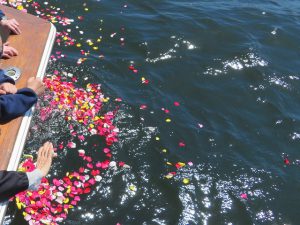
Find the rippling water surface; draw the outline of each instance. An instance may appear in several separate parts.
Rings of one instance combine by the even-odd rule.
[[[273,1],[197,1],[193,0],[115,1],[102,0],[94,1],[49,0],[48,4],[64,9],[65,16],[76,19],[78,15],[84,15],[84,20],[72,24],[72,37],[85,43],[87,38],[96,38],[101,35],[100,53],[104,55],[104,59],[98,59],[99,52],[91,54],[82,65],[77,66],[76,61],[80,56],[78,49],[55,46],[54,51],[62,51],[67,57],[51,63],[48,69],[49,74],[56,69],[74,74],[79,80],[79,86],[88,82],[101,83],[105,93],[113,99],[120,96],[123,100],[114,123],[120,128],[119,142],[112,146],[115,161],[123,161],[132,167],[122,170],[109,170],[103,176],[103,180],[71,212],[63,224],[178,224],[182,225],[207,224],[299,224],[300,190],[299,167],[300,111],[300,63],[299,59],[300,27],[300,2],[291,0]],[[31,154],[45,140],[51,139],[55,143],[68,138],[65,134],[68,128],[60,118],[54,115],[42,124],[36,114],[26,147]],[[77,158],[70,153],[55,160],[51,176],[58,176],[75,167]],[[27,224],[12,203],[5,224]],[[163,177],[172,170],[166,162],[191,162],[189,166],[177,170],[177,175],[170,180]],[[133,74],[127,67],[132,63],[139,69],[140,75]],[[87,146],[99,143],[99,139],[90,137]],[[292,164],[286,166],[283,162],[283,157],[288,157]],[[150,80],[148,85],[141,84],[141,76]],[[170,114],[166,115],[160,108],[169,108]],[[191,179],[187,186],[181,181],[185,178]],[[128,190],[129,185],[135,185],[136,192]],[[177,145],[182,140],[186,145],[183,149]],[[148,105],[146,110],[139,109],[141,104]],[[85,13],[83,4],[88,5],[89,11]],[[125,45],[121,45],[120,38],[124,38]],[[165,118],[171,118],[171,123],[166,123]],[[175,101],[180,103],[179,107],[173,106]],[[247,195],[247,199],[242,198],[243,193]],[[114,101],[109,106],[114,109]],[[58,24],[58,30],[63,28]]]

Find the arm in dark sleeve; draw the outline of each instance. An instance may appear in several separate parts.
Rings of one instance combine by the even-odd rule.
[[[17,194],[27,189],[29,185],[29,182],[28,177],[26,173],[11,171],[0,171],[0,202],[2,202],[7,200]]]
[[[37,101],[37,96],[33,90],[28,88],[22,88],[24,89],[19,89],[17,93],[15,94],[0,95],[0,122],[8,122],[8,121],[20,116],[24,115],[28,109],[29,110]]]

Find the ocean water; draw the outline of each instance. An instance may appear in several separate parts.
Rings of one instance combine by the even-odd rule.
[[[112,1],[104,0],[94,1],[51,0],[38,2],[45,8],[52,6],[64,11],[64,16],[74,20],[69,26],[56,24],[58,31],[67,30],[77,43],[85,43],[90,39],[102,38],[97,51],[90,51],[86,61],[77,66],[77,60],[83,57],[80,48],[55,44],[53,54],[60,59],[50,61],[47,74],[52,74],[56,70],[77,76],[77,87],[84,87],[88,82],[101,83],[103,92],[112,99],[122,98],[121,104],[111,101],[107,104],[110,109],[119,108],[114,122],[119,129],[119,141],[111,147],[114,161],[123,161],[131,167],[123,170],[109,170],[103,173],[103,179],[92,188],[92,192],[84,196],[75,208],[70,211],[67,218],[61,224],[124,225],[161,224],[171,225],[230,224],[299,224],[300,190],[299,160],[300,134],[300,69],[299,53],[300,33],[300,2],[291,0],[247,1],[237,0],[199,1],[194,0]],[[58,116],[51,116],[45,121],[41,121],[37,109],[26,146],[26,151],[33,154],[40,144],[49,139],[57,145],[63,140],[69,140],[68,127]],[[59,177],[79,165],[78,156],[65,151],[55,160],[49,178]],[[19,210],[11,202],[5,224],[16,225],[27,224]],[[95,144],[104,146],[103,140],[92,136],[87,139],[86,151]],[[187,165],[179,169],[173,168],[176,162],[183,162]],[[168,173],[176,170],[176,175],[170,179],[164,178]],[[139,70],[135,74],[128,68],[132,64]],[[29,2],[29,12],[36,13]],[[148,85],[142,82],[142,77],[149,81]],[[127,190],[133,183],[135,191]],[[188,184],[183,184],[183,179],[190,179]]]

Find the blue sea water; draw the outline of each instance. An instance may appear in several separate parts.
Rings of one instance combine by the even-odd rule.
[[[116,161],[124,161],[132,168],[125,171],[108,171],[101,183],[72,210],[63,224],[120,224],[124,225],[159,224],[181,225],[220,224],[299,224],[300,190],[299,168],[300,120],[300,91],[299,55],[300,49],[300,2],[291,0],[253,1],[232,0],[206,1],[195,0],[111,1],[93,1],[49,0],[47,4],[64,9],[66,17],[73,18],[83,14],[84,20],[72,24],[72,37],[81,42],[103,36],[99,52],[93,52],[82,65],[76,66],[76,60],[81,57],[77,48],[55,46],[54,51],[62,51],[67,57],[49,64],[48,73],[56,69],[74,74],[82,86],[88,82],[101,83],[105,93],[113,99],[119,97],[124,100],[114,123],[120,128],[119,142],[112,147]],[[32,129],[25,148],[32,152],[45,140],[51,139],[54,143],[63,138],[67,128],[56,117],[41,125],[37,115],[32,125],[42,127],[39,134]],[[50,176],[62,175],[76,163],[76,158],[56,159]],[[11,203],[5,224],[26,224],[20,212]],[[174,178],[169,180],[163,177],[170,171],[169,162],[192,162],[193,166],[182,167]],[[132,63],[137,67],[140,75],[133,74],[127,67]],[[133,194],[127,191],[130,184],[135,184],[138,190]],[[147,85],[141,84],[141,75],[151,82]],[[288,157],[291,165],[284,165],[283,157]],[[190,178],[190,184],[186,185],[181,182],[185,178]],[[161,108],[168,108],[171,114],[165,115]],[[187,147],[181,149],[178,145],[183,140]],[[99,140],[91,138],[88,145],[99,142]],[[139,110],[142,104],[148,105],[146,110]],[[120,38],[125,38],[124,46],[120,45]],[[248,199],[240,198],[243,193],[247,193]],[[179,107],[173,106],[175,101],[180,103]],[[103,54],[105,59],[99,59],[99,54]],[[166,123],[166,118],[171,118],[171,123]],[[57,25],[58,31],[64,27]],[[162,152],[164,148],[168,149],[167,153]],[[115,107],[112,101],[110,107]],[[79,30],[85,31],[80,35]]]

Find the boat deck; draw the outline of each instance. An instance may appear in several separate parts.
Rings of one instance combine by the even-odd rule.
[[[16,18],[20,25],[22,31],[21,35],[10,35],[8,38],[10,45],[16,48],[19,52],[19,56],[6,60],[0,60],[0,68],[6,68],[10,66],[14,66],[20,68],[22,72],[20,79],[16,82],[16,86],[19,88],[25,87],[27,79],[32,76],[37,76],[42,77],[43,75],[39,69],[51,28],[51,24],[44,20],[39,19],[29,14],[18,11],[4,6],[0,6],[0,9],[3,10],[8,18]],[[23,118],[18,118],[10,122],[2,125],[0,125],[0,170],[7,169],[17,137],[18,132]],[[6,31],[2,31],[3,40],[7,39]]]
[[[27,79],[32,76],[43,77],[45,72],[55,38],[56,30],[54,26],[47,21],[17,10],[4,6],[0,5],[0,9],[4,11],[8,19],[14,18],[19,22],[22,33],[19,35],[11,35],[8,37],[8,31],[1,30],[1,35],[3,42],[8,38],[9,44],[18,50],[19,54],[18,56],[7,60],[0,60],[0,67],[1,69],[13,66],[20,68],[22,74],[18,81],[17,79],[16,86],[19,88],[25,87]],[[27,135],[31,119],[33,108],[27,112],[25,116],[15,119],[8,123],[0,125],[0,170],[16,170],[18,166]],[[6,204],[0,206],[0,224],[2,224],[6,209]]]

